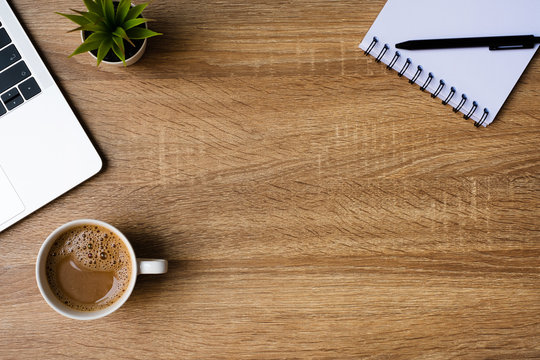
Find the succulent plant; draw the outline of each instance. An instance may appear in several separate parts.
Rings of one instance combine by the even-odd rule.
[[[125,64],[125,54],[126,42],[135,47],[132,40],[144,39],[161,34],[140,26],[150,20],[141,17],[142,11],[147,7],[149,3],[142,4],[131,6],[130,0],[122,0],[114,2],[111,0],[83,0],[88,11],[81,11],[70,9],[78,14],[66,14],[57,12],[57,14],[64,16],[80,26],[70,31],[83,31],[91,33],[84,41],[69,57],[90,51],[97,50],[97,64],[98,66],[111,49],[117,57]]]

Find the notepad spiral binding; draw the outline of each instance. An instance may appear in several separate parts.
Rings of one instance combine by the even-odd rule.
[[[410,58],[407,58],[401,69],[396,69],[394,67],[401,55],[398,50],[395,52],[391,60],[385,68],[397,71],[397,76],[402,77],[410,66],[412,62]],[[380,63],[385,54],[389,51],[390,47],[386,43],[377,55],[371,53],[378,42],[377,37],[374,37],[370,44],[364,52],[365,56],[370,55],[374,57],[376,62]],[[453,107],[453,112],[458,112],[464,107],[468,100],[467,95],[463,94],[457,106]],[[414,85],[424,70],[421,65],[418,65],[413,77],[409,81],[409,83]],[[464,114],[463,118],[467,120],[474,114],[478,107],[477,101],[473,101],[470,110],[465,113]],[[432,98],[436,98],[441,92],[446,85],[445,81],[441,79],[435,91],[431,95]],[[430,72],[426,80],[420,86],[420,91],[425,91],[435,76]],[[485,121],[489,113],[488,109],[484,108],[483,113],[479,120],[473,124],[477,127],[481,126]],[[451,87],[449,93],[442,102],[443,105],[447,105],[457,92],[455,88]]]

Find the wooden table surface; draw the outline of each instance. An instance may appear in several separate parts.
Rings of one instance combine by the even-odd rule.
[[[540,188],[539,169],[540,57],[534,58],[492,126],[477,128],[361,53],[357,47],[385,1],[264,0],[154,1],[145,14],[155,20],[150,27],[166,35],[150,40],[144,59],[130,68],[97,67],[87,54],[66,58],[80,41],[78,33],[65,33],[74,25],[52,12],[82,9],[82,1],[11,0],[107,164],[101,173],[0,234],[0,359],[248,358],[423,359],[478,358],[505,359],[540,358]],[[83,322],[61,317],[40,296],[34,277],[35,257],[44,238],[59,225],[72,219],[89,217],[108,221],[126,233],[139,256],[169,259],[168,275],[140,276],[132,296],[120,310],[101,320]]]

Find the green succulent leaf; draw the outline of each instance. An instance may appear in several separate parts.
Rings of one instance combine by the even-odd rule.
[[[96,9],[96,13],[101,13],[99,14],[104,15],[103,12],[102,1],[100,0],[96,0],[92,1],[94,2]],[[91,1],[93,0],[88,0]]]
[[[98,48],[97,60],[97,64],[98,66],[107,54],[111,48],[113,44],[113,42],[111,38],[107,36],[100,44]]]
[[[137,18],[148,5],[150,3],[145,3],[134,6],[130,9],[126,17],[126,20],[134,19]]]
[[[118,45],[115,40],[115,42],[112,47],[112,49],[116,56],[123,62],[124,66],[128,66],[127,65],[125,61],[125,53]],[[122,39],[119,40],[122,41]]]
[[[122,26],[124,30],[127,30],[144,23],[149,21],[149,19],[139,18],[134,18],[136,19],[131,19],[124,22]]]
[[[114,32],[113,33],[115,36],[125,40],[131,44],[133,46],[135,46],[128,36],[125,31],[122,27],[118,26]]]
[[[99,15],[95,13],[91,12],[84,12],[73,9],[70,9],[73,11],[79,14],[88,20],[92,23],[97,23],[102,20],[102,17]]]
[[[126,31],[126,32],[130,39],[143,39],[159,35],[162,35],[162,33],[158,33],[151,30],[145,28],[135,27]]]
[[[91,22],[83,16],[80,15],[66,14],[58,12],[55,12],[58,14],[65,17],[79,25],[82,26],[87,24]]]
[[[88,24],[78,27],[69,31],[69,32],[78,31],[83,31],[98,32],[109,33],[108,29],[104,24],[100,23],[97,24],[89,23]]]
[[[85,41],[90,41],[88,42],[97,41],[102,42],[107,38],[110,36],[106,33],[100,32],[96,32],[98,33],[93,33],[88,36]]]
[[[117,8],[116,13],[116,24],[120,24],[124,23],[126,17],[130,9],[131,5],[130,0],[121,0]]]
[[[123,39],[116,37],[114,37],[113,40],[116,45],[125,56],[125,48]]]
[[[90,12],[91,12],[102,17],[103,17],[102,7],[92,0],[83,0],[86,7],[89,11]]]
[[[107,36],[106,34],[100,33],[94,33],[85,39],[85,41],[68,57],[71,57],[78,54],[90,51],[97,49],[101,43]]]
[[[67,33],[69,33],[77,31],[81,31],[83,30],[83,26],[80,26],[78,27],[68,31]]]
[[[115,14],[113,2],[112,0],[103,0],[102,5],[104,16],[106,21],[109,26],[113,25],[115,22]]]
[[[99,41],[94,41],[92,42],[85,42],[78,47],[73,53],[69,55],[69,57],[97,49],[98,49],[99,46],[101,42]]]

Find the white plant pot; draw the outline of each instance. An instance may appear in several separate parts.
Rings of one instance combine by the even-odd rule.
[[[136,53],[136,54],[129,58],[128,57],[125,61],[127,67],[128,66],[132,65],[138,61],[143,55],[146,49],[147,42],[147,38],[145,38],[141,47]],[[102,63],[115,66],[124,66],[123,62],[121,60],[116,62],[113,62],[104,60],[100,63]],[[92,53],[89,50],[88,53],[92,57],[97,61],[97,57]],[[81,33],[81,39],[84,43],[84,34],[82,30]],[[145,26],[147,27],[146,23]]]

